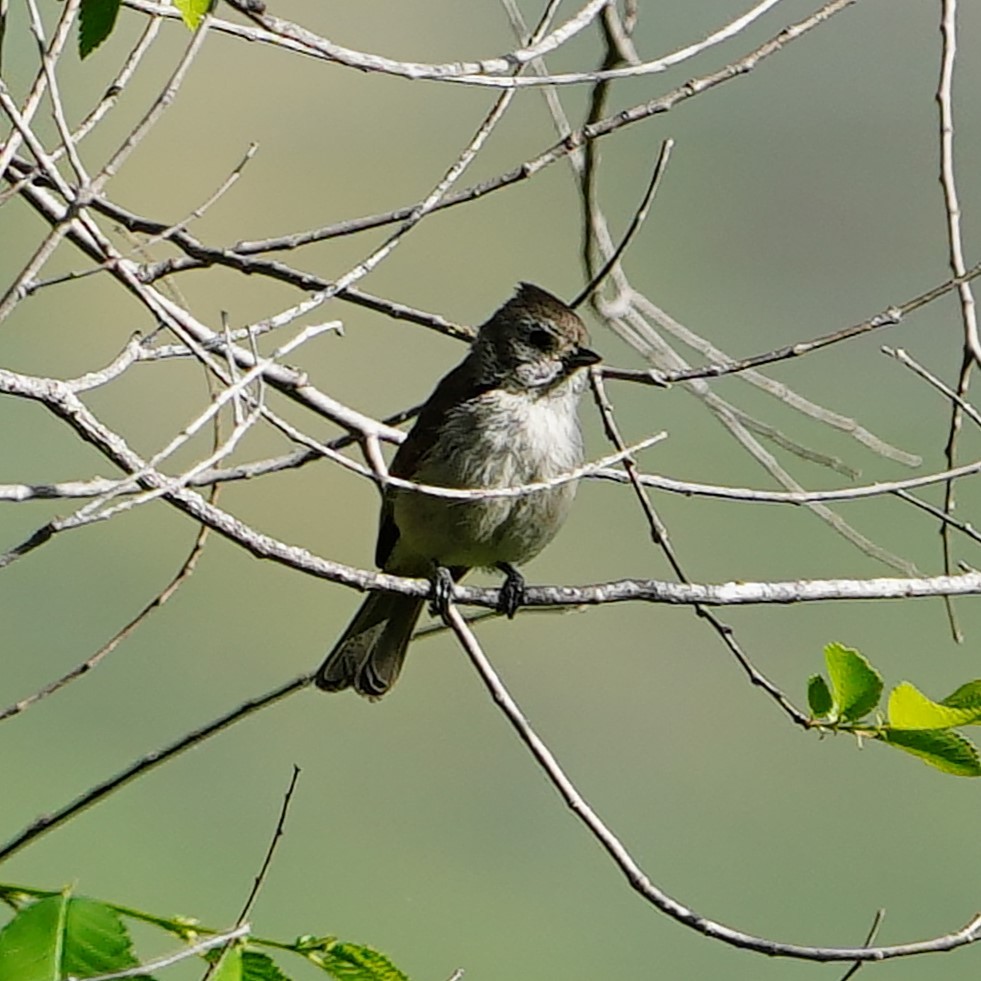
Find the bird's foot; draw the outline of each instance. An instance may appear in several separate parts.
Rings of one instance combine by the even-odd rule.
[[[523,603],[525,594],[525,580],[519,571],[509,563],[499,563],[497,568],[505,574],[505,580],[501,587],[499,597],[497,609],[509,619],[513,618],[516,612]]]
[[[434,567],[433,574],[431,578],[432,592],[429,607],[430,616],[441,618],[445,623],[447,619],[449,605],[451,600],[454,586],[454,580],[450,569],[436,563]]]

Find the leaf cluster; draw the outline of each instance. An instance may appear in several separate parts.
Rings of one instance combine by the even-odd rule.
[[[874,739],[914,755],[943,772],[963,776],[981,776],[981,757],[976,746],[957,729],[961,727],[981,724],[981,679],[967,682],[939,702],[933,701],[906,680],[890,691],[885,718],[877,710],[884,688],[882,676],[860,652],[838,643],[830,643],[824,649],[827,678],[817,673],[809,678],[807,691],[812,727],[825,731],[845,731],[864,738]]]
[[[81,0],[79,16],[79,53],[83,59],[90,54],[109,37],[115,25],[122,0]],[[211,7],[211,0],[173,0],[174,5],[181,14],[183,20],[189,29],[194,30]]]
[[[0,981],[60,981],[68,977],[81,979],[127,971],[131,977],[154,981],[150,975],[141,971],[125,921],[130,918],[157,927],[187,945],[186,956],[197,957],[215,966],[211,981],[290,981],[265,949],[300,955],[336,981],[409,981],[406,975],[395,967],[387,957],[372,948],[327,937],[301,936],[290,944],[251,936],[246,940],[234,940],[222,949],[194,949],[203,938],[220,936],[221,931],[205,928],[188,918],[159,916],[73,894],[71,889],[55,892],[0,883],[0,900],[14,910],[14,916],[0,931]]]

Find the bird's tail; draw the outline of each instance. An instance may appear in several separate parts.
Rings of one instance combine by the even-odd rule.
[[[315,683],[321,690],[336,691],[351,687],[361,695],[372,700],[379,698],[391,688],[399,675],[410,638],[425,600],[403,595],[378,592],[367,597],[343,635],[328,655],[315,676]]]

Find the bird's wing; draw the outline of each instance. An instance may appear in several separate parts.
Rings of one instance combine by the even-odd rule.
[[[422,461],[436,443],[449,410],[484,393],[493,387],[491,383],[481,384],[475,381],[474,366],[469,356],[443,377],[423,406],[412,428],[398,449],[389,468],[391,476],[410,480],[414,478]],[[394,519],[393,491],[389,489],[384,495],[381,509],[375,559],[377,567],[384,569],[399,538],[399,531]]]

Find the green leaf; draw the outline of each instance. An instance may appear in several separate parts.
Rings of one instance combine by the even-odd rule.
[[[243,981],[289,981],[286,975],[282,973],[274,961],[266,953],[249,950],[244,950],[242,957],[242,975]]]
[[[824,651],[826,664],[831,684],[833,703],[833,714],[842,721],[856,721],[871,712],[877,705],[883,689],[882,677],[858,651],[836,643],[826,645]]]
[[[881,730],[877,735],[880,740],[921,758],[925,762],[944,772],[962,776],[981,776],[981,760],[976,747],[959,733],[949,730],[897,729],[889,727]]]
[[[333,938],[302,937],[297,945],[311,961],[319,966],[337,981],[409,981],[408,977],[396,968],[386,956],[367,946],[341,942]]]
[[[64,899],[57,897],[36,902],[18,913],[0,932],[0,981],[44,981],[56,978],[58,971],[55,950],[49,938],[57,931]]]
[[[814,718],[822,718],[827,716],[831,713],[833,706],[832,696],[823,676],[816,674],[809,677],[807,689],[807,697],[811,713]]]
[[[243,976],[242,949],[241,944],[235,943],[220,955],[220,962],[218,967],[212,975],[212,981],[242,981]]]
[[[0,931],[0,981],[57,981],[70,975],[81,978],[133,968],[138,963],[132,952],[130,938],[118,916],[111,908],[92,900],[72,897],[66,893],[39,900],[25,908]]]
[[[961,724],[973,724],[981,721],[981,680],[974,680],[961,686],[950,695],[943,699],[941,704],[951,708],[970,710],[972,714],[971,722]]]
[[[83,60],[110,35],[115,24],[121,0],[81,0],[79,34],[79,55]]]
[[[174,0],[174,5],[180,12],[185,25],[192,31],[196,29],[205,15],[210,9],[212,0]]]
[[[897,729],[916,730],[948,729],[973,722],[981,710],[981,705],[974,709],[952,707],[932,701],[909,682],[904,682],[893,690],[889,697],[888,712],[890,726]]]
[[[8,906],[15,912],[19,912],[22,908],[39,898],[24,891],[22,887],[15,886],[10,884],[0,883],[0,900]]]

